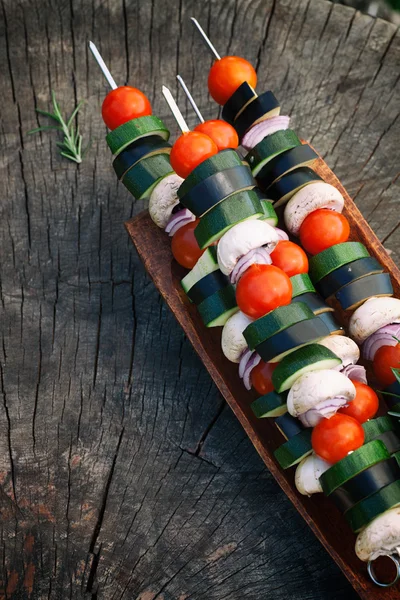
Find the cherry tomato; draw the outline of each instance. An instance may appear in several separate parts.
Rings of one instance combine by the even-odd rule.
[[[254,88],[257,86],[257,75],[255,70],[251,64],[243,58],[235,56],[226,56],[216,60],[210,70],[208,78],[208,85],[209,91],[214,100],[220,105],[224,105],[227,101],[241,84],[246,81]]]
[[[308,259],[306,254],[300,246],[290,241],[284,240],[279,242],[271,254],[272,264],[280,268],[290,277],[302,273],[308,273]]]
[[[139,89],[128,86],[121,86],[108,93],[103,102],[102,107],[102,117],[107,127],[112,130],[126,122],[133,119],[144,116],[151,115],[152,111],[151,105],[148,99]]]
[[[195,130],[203,133],[209,136],[216,144],[219,151],[230,148],[234,149],[238,147],[239,143],[238,135],[235,129],[228,123],[218,119],[213,120],[209,120],[196,126]]]
[[[400,368],[400,344],[396,344],[396,346],[383,346],[379,348],[375,354],[373,362],[373,369],[377,378],[381,384],[387,386],[395,382],[396,378],[391,368]]]
[[[292,285],[290,279],[282,270],[275,266],[262,264],[252,264],[240,279],[236,289],[236,298],[239,308],[247,315],[255,319],[259,318],[269,312],[280,306],[286,305],[290,303],[292,295]]]
[[[252,369],[250,377],[252,385],[259,394],[262,395],[266,394],[274,390],[271,377],[273,372],[279,363],[267,363],[261,360],[257,366]]]
[[[348,221],[345,216],[340,213],[327,209],[317,209],[307,216],[301,226],[299,235],[301,244],[306,251],[314,255],[336,244],[342,243],[348,240],[350,233],[350,227]]]
[[[194,234],[194,230],[199,222],[198,219],[183,226],[173,235],[171,244],[173,256],[179,264],[188,269],[192,269],[204,251],[200,249]]]
[[[209,157],[218,153],[218,148],[215,142],[206,134],[196,131],[190,131],[181,135],[174,144],[170,156],[170,161],[173,168],[180,177],[185,178],[190,174],[192,170]]]
[[[352,402],[346,407],[341,408],[338,412],[345,415],[352,417],[360,423],[363,423],[372,418],[376,413],[379,407],[379,398],[372,388],[365,384],[354,380],[353,383],[356,388],[356,396]]]
[[[351,451],[353,451],[363,445],[365,435],[362,426],[357,420],[350,416],[337,413],[330,418],[321,420],[313,430],[311,439],[313,448],[317,455],[330,463],[334,463],[344,458]]]

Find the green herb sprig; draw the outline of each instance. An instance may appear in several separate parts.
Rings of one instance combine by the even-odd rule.
[[[50,118],[57,122],[58,126],[43,126],[30,130],[28,134],[52,130],[56,130],[63,133],[64,137],[62,142],[56,142],[62,156],[76,163],[81,163],[90,145],[89,143],[82,152],[82,136],[79,131],[79,127],[75,123],[76,117],[84,101],[80,101],[67,121],[62,116],[61,111],[54,92],[52,90],[52,102],[54,111],[53,113],[36,108],[37,113]]]

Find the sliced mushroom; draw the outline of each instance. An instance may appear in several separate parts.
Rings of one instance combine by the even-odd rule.
[[[396,323],[400,322],[400,299],[389,297],[370,297],[364,304],[357,308],[350,318],[349,323],[349,332],[351,336],[358,344],[362,344],[367,338],[381,328],[392,323]]]
[[[175,173],[172,173],[160,181],[153,190],[150,196],[149,203],[149,213],[154,223],[159,227],[163,229],[165,228],[171,216],[174,207],[179,203],[179,199],[177,195],[177,191],[181,184],[184,180]]]
[[[342,363],[340,369],[352,364],[356,364],[360,357],[360,350],[357,344],[349,337],[340,335],[331,335],[317,342],[329,349],[341,359]]]
[[[318,456],[314,452],[312,454],[304,458],[297,467],[295,474],[295,484],[298,491],[303,495],[310,496],[315,493],[319,493],[323,491],[319,479],[322,473],[326,471],[331,465]]]
[[[388,510],[381,514],[376,518],[360,532],[357,538],[355,546],[355,551],[359,559],[363,561],[375,560],[378,556],[387,556],[396,552],[400,546],[400,505]]]
[[[232,362],[239,363],[241,356],[248,346],[243,334],[243,332],[252,321],[253,320],[240,311],[239,311],[227,320],[223,328],[221,342],[222,350],[226,358]]]
[[[286,205],[284,212],[284,219],[287,229],[293,234],[298,236],[302,224],[306,217],[314,211],[323,208],[332,210],[341,213],[344,206],[344,199],[341,193],[333,186],[324,182],[315,182],[299,190],[289,201]]]
[[[247,220],[234,226],[223,235],[218,244],[217,251],[218,262],[221,271],[226,275],[230,275],[239,259],[250,251],[257,248],[264,247],[271,253],[279,241],[279,237],[274,227],[262,220]]]

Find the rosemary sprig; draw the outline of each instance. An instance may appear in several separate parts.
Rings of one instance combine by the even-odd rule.
[[[52,102],[54,111],[53,113],[36,108],[37,113],[52,119],[59,124],[55,126],[43,126],[30,130],[27,134],[31,134],[44,131],[55,130],[62,132],[64,137],[62,142],[56,142],[62,156],[79,164],[82,160],[90,145],[89,143],[82,152],[82,136],[79,131],[79,127],[74,125],[77,114],[81,107],[84,101],[80,101],[66,122],[63,117],[54,92],[52,90]]]

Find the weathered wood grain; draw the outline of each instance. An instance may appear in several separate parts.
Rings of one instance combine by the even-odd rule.
[[[124,231],[122,223],[141,210],[114,179],[99,110],[107,88],[85,46],[88,37],[98,43],[117,81],[137,85],[150,95],[156,112],[176,129],[158,90],[162,82],[177,90],[174,77],[178,69],[190,85],[206,118],[217,113],[206,92],[207,70],[211,60],[187,18],[193,15],[206,24],[220,52],[243,54],[258,67],[260,89],[274,89],[302,137],[309,138],[339,176],[388,248],[395,250],[399,242],[397,194],[399,119],[399,34],[393,26],[323,1],[264,0],[129,2],[125,0],[51,2],[2,0],[0,24],[1,85],[0,90],[0,301],[2,342],[0,346],[0,473],[2,594],[8,598],[139,598],[143,600],[273,598],[352,598],[351,588],[272,479],[228,409],[144,271]],[[80,97],[89,100],[80,118],[81,128],[94,142],[86,161],[78,168],[58,157],[53,135],[26,136],[26,132],[38,123],[33,108],[48,106],[51,87],[67,111]]]

